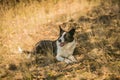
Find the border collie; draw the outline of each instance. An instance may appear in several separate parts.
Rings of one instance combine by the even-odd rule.
[[[74,28],[73,28],[67,32],[65,31],[59,26],[60,30],[60,33],[58,39],[54,41],[46,40],[40,41],[36,44],[31,53],[36,54],[47,54],[49,52],[53,54],[53,56],[55,56],[58,61],[63,61],[67,63],[70,63],[77,62],[76,58],[73,56],[73,53],[76,46],[76,42],[74,38],[75,30]]]

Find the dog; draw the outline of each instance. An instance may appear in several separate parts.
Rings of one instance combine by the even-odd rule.
[[[76,48],[76,41],[74,37],[75,31],[75,29],[73,28],[67,32],[68,31],[64,31],[61,27],[62,26],[59,26],[60,32],[58,39],[54,41],[48,40],[43,40],[38,42],[33,49],[31,53],[34,54],[41,54],[46,55],[49,51],[54,57],[55,55],[56,60],[59,61],[64,61],[64,62],[69,64],[70,63],[77,62],[76,58],[73,56],[74,49]],[[28,51],[24,51],[25,53],[29,53]]]

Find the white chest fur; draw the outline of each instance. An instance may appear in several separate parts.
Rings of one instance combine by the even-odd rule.
[[[74,50],[76,46],[76,41],[74,39],[72,42],[68,43],[62,47],[60,46],[58,41],[56,42],[57,46],[57,56],[68,57],[72,55]]]

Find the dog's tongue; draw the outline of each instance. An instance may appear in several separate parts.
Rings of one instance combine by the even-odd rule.
[[[60,45],[62,47],[66,44],[63,42],[61,42]]]

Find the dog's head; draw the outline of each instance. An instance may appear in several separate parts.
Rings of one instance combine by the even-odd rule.
[[[60,34],[58,40],[58,44],[62,47],[68,43],[72,42],[74,39],[74,37],[75,29],[73,28],[67,32],[65,31],[59,26],[60,30]]]

